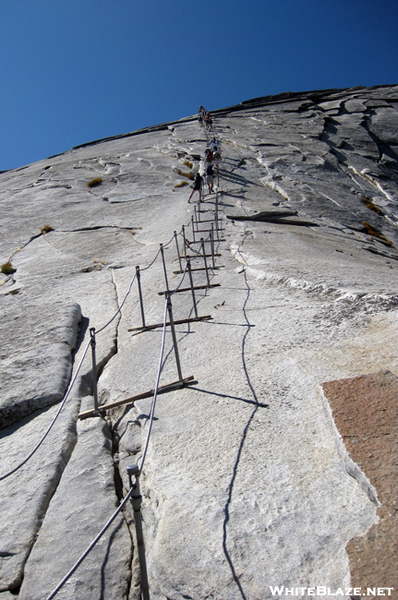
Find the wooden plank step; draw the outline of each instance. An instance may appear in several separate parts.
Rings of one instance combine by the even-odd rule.
[[[188,318],[179,320],[174,320],[174,324],[177,325],[205,320],[209,320],[213,318],[209,315],[204,315],[206,316]],[[149,330],[161,327],[163,327],[164,323],[159,323],[155,324],[147,325],[145,327],[141,326],[139,327],[129,328],[128,331],[142,331]],[[170,326],[170,322],[166,322],[166,326]]]
[[[194,290],[199,290],[217,287],[221,285],[220,283],[216,283],[216,284],[205,285],[199,286],[194,286]],[[186,288],[181,288],[174,290],[169,290],[169,292],[174,293],[178,293],[190,291],[192,290],[191,286]],[[158,292],[158,295],[164,295],[168,292],[165,291],[161,291],[163,292]]]
[[[89,417],[96,416],[107,410],[121,406],[125,404],[133,403],[138,400],[144,399],[153,396],[156,390],[152,389],[152,390],[111,403],[98,407],[98,413],[93,409],[83,412],[78,415],[78,419],[84,419]],[[181,381],[177,381],[160,387],[158,389],[158,394],[162,394],[173,390],[182,388],[188,385],[198,383],[194,380],[194,376],[189,376]]]

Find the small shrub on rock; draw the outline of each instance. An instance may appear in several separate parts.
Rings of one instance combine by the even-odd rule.
[[[102,179],[101,177],[97,177],[97,178],[92,179],[87,185],[90,189],[99,185],[102,183]]]
[[[184,181],[181,181],[181,182],[175,185],[174,188],[174,189],[186,186],[188,185],[188,182]]]
[[[8,262],[1,265],[1,272],[6,275],[11,275],[16,272],[16,269],[12,267],[12,266],[11,262]]]
[[[366,206],[367,208],[380,215],[383,215],[383,213],[381,209],[375,205],[371,199],[367,197],[363,197],[362,200],[362,201]]]

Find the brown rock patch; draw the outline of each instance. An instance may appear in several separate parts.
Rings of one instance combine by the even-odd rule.
[[[335,423],[344,441],[347,450],[353,461],[357,463],[375,488],[381,505],[376,512],[380,521],[374,524],[363,537],[355,537],[348,542],[346,549],[349,556],[352,586],[364,589],[368,587],[394,587],[389,598],[398,598],[398,400],[398,378],[387,371],[371,375],[324,383],[323,388],[330,405]]]

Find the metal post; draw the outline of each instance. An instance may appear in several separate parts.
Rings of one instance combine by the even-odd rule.
[[[193,242],[197,241],[195,239],[194,219],[192,214],[191,219],[192,228]]]
[[[202,237],[201,240],[203,253],[204,263],[206,272],[207,282],[208,287],[210,287],[210,281],[209,276],[207,263],[206,256],[206,252],[205,247],[204,240]]]
[[[179,356],[177,344],[177,339],[175,330],[175,326],[172,311],[172,305],[170,295],[171,294],[167,293],[167,307],[169,315],[169,320],[172,332],[173,344],[175,356],[177,368],[179,380],[181,383],[183,380],[182,372],[181,368]]]
[[[194,206],[194,215],[196,224],[196,228],[197,232],[199,230],[198,223],[198,217],[197,213],[196,206]]]
[[[141,288],[140,273],[140,267],[136,265],[136,271],[138,286],[140,305],[142,323],[142,327],[145,328],[145,321],[143,305],[142,292]]]
[[[168,281],[166,268],[164,254],[163,244],[160,244],[160,249],[162,258],[164,274],[165,278],[166,287],[166,291],[170,290],[169,289],[169,286]]]
[[[96,349],[95,328],[90,328],[91,343],[92,353],[92,384],[93,388],[94,408],[95,412],[98,412],[98,399],[97,384],[96,361]]]
[[[211,246],[212,262],[212,266],[214,269],[215,265],[215,257],[214,238],[214,227],[212,222],[211,226],[210,237]]]
[[[127,472],[129,477],[130,487],[134,489],[131,496],[131,500],[134,512],[134,520],[136,532],[138,551],[140,568],[142,597],[143,600],[150,600],[146,562],[144,540],[143,535],[141,510],[142,498],[140,493],[139,480],[140,471],[138,465],[132,465],[127,467]],[[135,477],[135,481],[133,484],[132,479],[133,474]]]
[[[216,192],[215,211],[215,217],[216,229],[217,239],[219,242],[219,234],[218,215],[218,191]]]
[[[178,242],[177,235],[176,231],[174,231],[174,235],[176,244],[178,260],[179,260],[180,271],[182,271],[182,264],[180,255]]]
[[[189,276],[192,294],[195,317],[198,318],[198,314],[195,296],[193,281],[191,269],[190,259],[188,257],[187,261],[187,265]]]
[[[182,232],[184,244],[184,256],[186,259],[186,249],[187,245],[185,233],[185,227],[186,226],[182,225]]]

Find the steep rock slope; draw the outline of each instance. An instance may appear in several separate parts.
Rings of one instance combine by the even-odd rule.
[[[183,378],[193,375],[195,383],[159,396],[142,476],[144,531],[151,598],[261,599],[273,596],[271,586],[300,587],[398,586],[386,563],[396,564],[394,547],[382,555],[382,578],[374,561],[359,573],[355,549],[387,511],[388,527],[394,526],[394,487],[378,489],[377,465],[363,464],[344,441],[355,433],[355,423],[334,419],[346,381],[375,374],[380,390],[397,377],[398,159],[398,86],[334,90],[260,98],[213,113],[213,131],[203,130],[195,117],[87,145],[0,176],[0,201],[2,205],[1,263],[10,265],[1,278],[2,332],[0,463],[0,598],[46,599],[96,536],[130,487],[125,467],[141,461],[149,427],[151,398],[124,405],[86,421],[77,420],[78,413],[93,407],[89,328],[95,327],[99,401],[104,405],[153,389],[162,362],[161,386],[179,379],[170,332],[163,341],[162,327],[143,331],[136,272],[139,264],[145,325],[162,323],[166,311],[164,289],[189,288],[172,296],[179,356]],[[59,598],[139,598],[139,572],[130,503],[54,597]],[[206,195],[204,204],[187,204],[190,180],[212,135],[220,141],[222,154],[216,193]],[[181,283],[183,234],[189,243],[198,314],[212,319],[192,320],[195,314],[187,273]],[[210,272],[207,279],[199,238],[208,238],[212,224],[215,242],[205,244]],[[381,426],[367,410],[364,437]],[[389,437],[391,464],[396,464],[396,439]],[[64,404],[58,404],[68,385],[73,361],[74,376]]]

